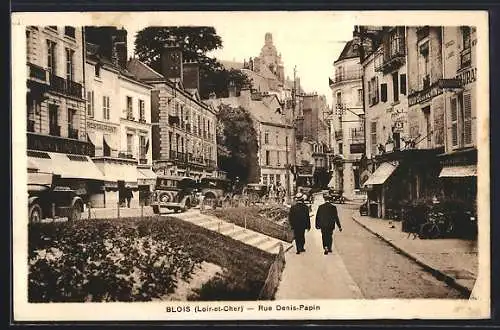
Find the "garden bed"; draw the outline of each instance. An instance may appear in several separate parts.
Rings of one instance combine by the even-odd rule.
[[[265,252],[214,232],[178,219],[165,217],[151,217],[142,219],[99,219],[60,223],[29,224],[29,302],[142,301],[181,299],[194,300],[256,300],[264,283],[274,256]],[[200,276],[200,271],[207,270],[210,275]],[[189,283],[196,283],[195,288]]]
[[[265,206],[259,206],[219,208],[215,210],[204,210],[203,213],[215,216],[228,222],[233,223],[239,226],[248,228],[249,229],[288,242],[292,242],[293,238],[293,234],[288,224],[288,211],[289,209],[284,206],[268,205],[270,206],[263,205]]]

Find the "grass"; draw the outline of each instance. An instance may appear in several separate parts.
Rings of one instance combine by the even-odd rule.
[[[222,273],[210,280],[187,299],[194,300],[256,300],[264,282],[273,259],[273,255],[201,227],[173,218],[155,216],[142,219],[135,218],[119,219],[99,219],[70,222],[29,224],[29,302],[139,301],[148,301],[163,297],[174,292],[179,279],[189,280],[197,264],[204,261],[218,265],[223,269]]]
[[[293,238],[293,234],[287,222],[288,210],[285,206],[247,206],[249,207],[221,208],[213,210],[206,210],[202,212],[208,214],[221,218],[224,220],[242,227],[246,226],[249,229],[288,242],[292,242]]]

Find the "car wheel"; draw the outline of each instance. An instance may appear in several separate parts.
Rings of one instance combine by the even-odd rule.
[[[152,206],[154,214],[160,214],[160,209],[158,205],[154,205]]]
[[[188,197],[188,199],[186,199],[184,210],[186,210],[190,208],[191,206],[191,201]]]
[[[41,207],[37,204],[35,204],[31,206],[29,210],[29,222],[32,223],[37,223],[41,221],[42,217],[42,212]]]

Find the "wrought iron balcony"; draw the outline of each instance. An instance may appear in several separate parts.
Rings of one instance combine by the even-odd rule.
[[[69,96],[80,98],[82,98],[83,86],[79,83],[69,80],[63,78],[53,74],[51,74],[49,79],[50,83],[49,89],[55,92]]]
[[[79,98],[82,98],[82,93],[83,89],[82,85],[73,81],[69,80],[67,80],[67,95]]]
[[[335,75],[334,83],[338,83],[344,81],[354,80],[361,79],[362,75],[362,70],[358,69],[354,70],[350,70],[339,72],[338,71]]]
[[[28,63],[29,78],[38,82],[42,82],[46,84],[48,84],[49,83],[48,74],[47,70],[39,66],[32,63]]]

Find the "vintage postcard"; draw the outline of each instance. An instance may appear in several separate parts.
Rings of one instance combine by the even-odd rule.
[[[452,11],[264,12],[194,12],[14,13],[12,17],[13,247],[13,321],[198,320],[482,319],[490,318],[489,75],[488,13],[480,11]]]

